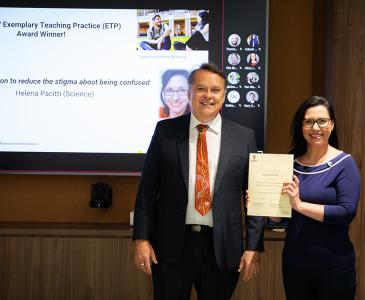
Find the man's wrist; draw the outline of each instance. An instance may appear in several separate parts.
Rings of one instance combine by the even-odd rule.
[[[140,244],[146,242],[148,242],[148,240],[144,239],[138,239],[134,240],[135,244]]]

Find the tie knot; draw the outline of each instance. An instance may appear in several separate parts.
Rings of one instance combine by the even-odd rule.
[[[200,124],[196,126],[199,132],[199,133],[206,132],[209,126],[208,125]]]

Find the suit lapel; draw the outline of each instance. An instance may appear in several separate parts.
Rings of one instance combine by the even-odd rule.
[[[188,188],[189,176],[189,136],[190,118],[190,114],[187,115],[182,117],[176,127],[176,135],[177,145],[180,161],[180,163],[186,188]],[[171,176],[177,176],[177,174],[171,174]]]
[[[214,194],[217,192],[224,176],[223,176],[226,169],[229,158],[231,155],[234,143],[234,132],[229,124],[226,120],[226,119],[222,117],[222,121],[221,142],[220,151],[218,165],[215,182]]]

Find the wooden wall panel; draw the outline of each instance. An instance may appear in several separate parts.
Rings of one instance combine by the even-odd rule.
[[[79,300],[95,299],[95,294],[94,289],[96,277],[95,260],[96,262],[95,252],[95,248],[96,240],[88,238],[72,238],[70,242],[71,249],[70,266],[71,264],[70,273],[70,299],[81,299]]]
[[[47,300],[51,299],[74,300],[152,300],[152,281],[150,276],[146,275],[136,268],[133,262],[134,248],[131,239],[131,230],[127,228],[118,230],[92,229],[46,229],[41,231],[28,226],[25,230],[0,228],[0,295],[1,300]],[[240,279],[232,300],[245,299],[255,300],[266,299],[285,300],[281,276],[281,254],[283,243],[282,237],[278,239],[265,241],[265,251],[262,255],[262,266],[259,274],[250,283],[245,283]],[[196,300],[196,295],[194,291],[190,300]]]
[[[351,226],[350,235],[355,247],[357,258],[357,271],[358,279],[357,300],[365,299],[365,245],[364,241],[365,227],[364,213],[365,209],[364,203],[365,199],[364,193],[365,179],[364,168],[365,154],[365,62],[365,4],[363,0],[350,0],[346,1],[336,0],[326,0],[325,6],[326,8],[326,41],[325,45],[327,57],[324,58],[326,65],[326,85],[325,89],[327,97],[334,102],[337,120],[337,126],[341,148],[345,151],[351,153],[359,166],[362,177],[362,193],[357,215]],[[321,63],[318,58],[317,63]]]
[[[262,264],[260,272],[257,277],[252,280],[252,282],[247,283],[243,283],[241,279],[231,300],[254,299],[266,299],[285,300],[285,296],[283,287],[281,267],[281,254],[284,243],[283,241],[267,241],[265,244],[265,251],[262,255]]]
[[[41,290],[40,299],[52,299],[56,300],[71,299],[71,259],[73,254],[71,250],[71,242],[69,238],[47,238],[45,239],[41,239],[41,246],[40,250],[41,260],[40,269],[41,267],[40,276]]]
[[[0,175],[0,222],[30,222],[101,223],[129,223],[129,212],[133,208],[139,177],[113,176],[86,176],[74,175],[70,176],[60,175]],[[91,184],[99,181],[111,184],[113,191],[113,203],[111,208],[107,209],[97,209],[89,207]]]
[[[284,1],[269,1],[270,8],[269,23],[269,49],[268,62],[269,70],[268,74],[267,133],[267,147],[266,152],[277,153],[287,153],[289,146],[289,129],[292,118],[295,111],[301,102],[312,94],[312,61],[313,39],[313,1],[294,1],[286,0]]]
[[[2,249],[0,270],[1,270],[0,299],[27,299],[36,300],[40,298],[40,239],[29,237],[23,238],[5,238],[1,244],[0,248]]]
[[[7,238],[4,238],[0,239],[0,299],[5,299],[6,288],[7,286],[6,281],[8,276],[7,268],[7,251],[6,253]]]
[[[40,272],[41,258],[40,251],[40,239],[36,238],[26,237],[24,240],[24,247],[21,258],[20,262],[24,264],[24,268],[21,268],[22,272],[22,277],[21,279],[24,283],[23,288],[18,291],[23,294],[24,299],[39,299],[40,291],[40,284],[39,280]],[[11,255],[14,256],[14,262],[18,261],[19,264],[19,257],[15,257],[18,256],[12,250],[12,248],[17,248],[13,245],[9,247],[9,253],[11,250]],[[17,243],[21,243],[20,239],[18,239]]]

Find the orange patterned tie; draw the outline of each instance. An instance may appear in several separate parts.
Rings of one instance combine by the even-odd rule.
[[[208,155],[206,139],[206,132],[208,128],[208,125],[199,124],[197,128],[199,132],[197,142],[196,165],[196,170],[195,193],[195,207],[198,212],[203,216],[207,214],[210,209],[212,205],[211,197],[210,192],[209,169],[208,160]]]

